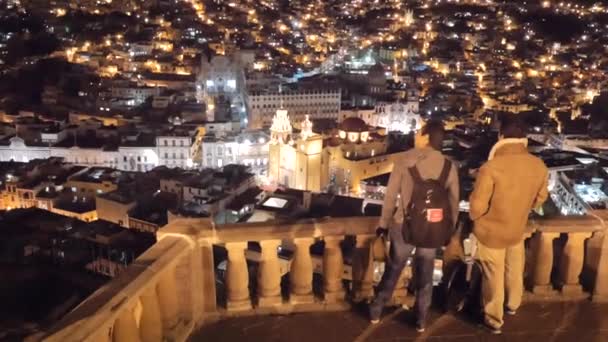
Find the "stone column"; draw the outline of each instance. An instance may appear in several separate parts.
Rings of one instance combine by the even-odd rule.
[[[197,277],[201,287],[202,303],[201,308],[203,311],[202,315],[209,312],[216,312],[217,308],[216,284],[213,251],[213,246],[211,242],[207,241],[200,241],[199,246],[198,253],[195,253],[195,261],[193,264],[196,270],[199,266],[202,272],[201,277]]]
[[[601,234],[601,239],[602,239],[597,266],[596,271],[596,275],[592,299],[593,302],[604,303],[608,302],[608,234],[604,232],[597,232],[594,234]]]
[[[179,314],[178,307],[177,288],[175,278],[175,271],[174,267],[169,267],[160,277],[157,290],[158,294],[163,328],[166,332],[172,329],[179,323]]]
[[[324,291],[324,300],[328,303],[332,303],[343,302],[345,298],[345,293],[342,282],[344,265],[343,257],[340,243],[344,237],[341,236],[329,236],[324,238],[325,244],[323,259]]]
[[[281,278],[279,261],[277,251],[278,247],[281,243],[281,240],[268,240],[260,242],[262,252],[258,272],[258,305],[261,307],[270,307],[280,305],[282,301],[280,283]]]
[[[291,289],[290,298],[290,303],[295,304],[313,303],[312,282],[313,272],[312,261],[310,253],[310,246],[314,243],[314,238],[295,238],[294,242],[296,246],[296,250],[290,268],[290,285]]]
[[[353,301],[358,302],[373,298],[373,267],[369,267],[371,263],[369,259],[371,244],[374,238],[374,235],[357,235],[356,240],[356,247],[353,258]]]
[[[553,265],[553,240],[559,236],[559,233],[549,232],[537,232],[533,238],[532,245],[534,256],[534,261],[532,265],[533,269],[532,276],[532,292],[536,294],[548,295],[555,293],[551,281],[551,273]]]
[[[228,252],[227,268],[226,273],[227,297],[227,306],[228,310],[246,310],[251,309],[251,304],[249,294],[249,277],[247,265],[244,253],[247,246],[247,242],[239,242],[235,243],[227,243],[226,248]]]
[[[142,342],[162,342],[163,338],[163,330],[161,314],[156,290],[156,286],[151,286],[143,292],[140,298],[141,303],[143,308],[142,311],[139,328],[140,332],[140,337]]]
[[[591,237],[592,233],[568,233],[568,240],[564,248],[562,259],[560,262],[560,275],[563,286],[562,291],[562,295],[582,295],[583,293],[582,285],[580,284],[579,277],[583,268],[585,249],[584,243],[587,238]]]
[[[140,342],[140,336],[136,321],[134,316],[133,307],[122,311],[115,322],[113,332],[113,342]]]

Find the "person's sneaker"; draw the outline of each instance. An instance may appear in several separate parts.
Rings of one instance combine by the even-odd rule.
[[[370,323],[373,324],[378,324],[380,321],[380,319],[370,319]]]
[[[505,311],[506,314],[512,316],[516,315],[517,311],[516,310],[512,310],[507,308]]]
[[[498,335],[502,334],[502,333],[501,329],[493,326],[487,323],[483,323],[482,326],[483,328],[489,332],[494,335]]]
[[[425,330],[425,328],[423,324],[417,323],[416,326],[416,331],[419,333],[423,333]]]

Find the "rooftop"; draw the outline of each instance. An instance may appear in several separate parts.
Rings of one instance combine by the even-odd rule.
[[[78,201],[62,201],[54,205],[55,209],[64,210],[70,212],[82,214],[88,212],[94,211],[96,208],[96,203],[93,201],[84,201],[86,202]]]
[[[124,173],[111,168],[99,167],[92,167],[83,172],[78,174],[70,178],[70,180],[74,181],[94,183],[100,183],[104,181],[114,180],[120,177]]]

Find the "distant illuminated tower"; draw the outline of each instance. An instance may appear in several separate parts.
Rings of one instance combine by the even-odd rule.
[[[288,139],[291,135],[293,130],[290,121],[287,110],[281,108],[276,111],[277,112],[273,118],[272,123],[270,130],[271,134],[271,141],[274,143],[287,143]]]
[[[315,191],[321,191],[321,155],[323,147],[323,137],[312,132],[312,123],[307,116],[301,125],[301,134],[297,138],[292,135],[292,129],[287,110],[282,108],[278,110],[273,118],[271,129],[271,140],[269,146],[269,155],[268,176],[271,183],[292,188]]]
[[[287,110],[283,109],[281,105],[281,108],[277,110],[272,120],[272,124],[270,129],[271,139],[269,143],[268,174],[268,178],[271,183],[278,185],[289,185],[289,174],[292,173],[285,170],[285,166],[293,165],[293,158],[291,150],[288,143],[291,139],[292,129]],[[286,159],[290,159],[290,163],[287,163]]]
[[[302,140],[306,140],[314,134],[312,130],[313,126],[312,122],[309,119],[309,115],[305,115],[305,119],[301,124],[301,131],[300,136]]]
[[[406,10],[403,17],[404,26],[407,27],[411,26],[414,22],[414,14],[412,10],[410,9],[406,9]]]

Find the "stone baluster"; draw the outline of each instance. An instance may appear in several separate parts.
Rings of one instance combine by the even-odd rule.
[[[226,248],[228,252],[228,258],[226,274],[227,296],[227,306],[228,310],[244,310],[251,309],[251,304],[249,294],[249,278],[248,269],[244,253],[247,246],[247,242],[239,242],[235,243],[226,243]]]
[[[596,274],[592,298],[593,302],[600,303],[608,303],[608,235],[604,229],[604,231],[596,232],[596,238],[600,239],[599,244],[599,253],[596,266]]]
[[[140,298],[141,303],[143,308],[142,309],[139,328],[140,332],[140,337],[142,342],[161,342],[163,339],[163,330],[161,314],[156,288],[156,286],[151,286],[143,292]]]
[[[312,283],[313,272],[312,261],[310,253],[310,246],[314,243],[314,238],[295,238],[294,242],[296,246],[295,254],[290,267],[290,284],[291,288],[290,299],[290,303],[295,304],[303,304],[313,302]]]
[[[157,290],[161,312],[162,321],[162,325],[165,331],[165,336],[178,324],[179,316],[176,280],[175,277],[175,268],[170,266],[160,277]]]
[[[282,304],[282,302],[280,282],[281,278],[280,268],[277,251],[281,241],[279,240],[267,240],[261,242],[261,259],[258,272],[258,305],[261,307],[270,307]]]
[[[200,293],[201,296],[200,301],[201,302],[200,309],[196,309],[197,305],[195,303],[195,311],[198,311],[195,317],[200,317],[197,319],[202,319],[202,317],[205,313],[216,312],[217,308],[216,295],[216,283],[213,250],[213,245],[208,241],[200,241],[198,252],[193,253],[192,263],[195,270],[200,268],[202,271],[202,276],[198,280],[201,288]]]
[[[345,297],[345,293],[342,282],[344,266],[342,251],[340,245],[343,238],[342,236],[329,236],[324,238],[325,244],[323,259],[324,291],[324,300],[328,303],[335,303],[344,301]]]
[[[134,312],[132,308],[122,311],[116,320],[114,325],[113,334],[113,342],[140,342],[140,336],[138,327],[135,319]]]
[[[568,233],[568,240],[564,248],[562,259],[560,263],[560,272],[561,280],[563,285],[562,290],[562,295],[571,295],[575,296],[583,294],[583,290],[579,280],[579,277],[582,271],[585,251],[585,240],[590,237],[591,237],[592,233]]]
[[[534,256],[532,278],[532,292],[536,294],[547,295],[554,293],[553,287],[551,283],[551,273],[553,265],[553,240],[559,237],[559,233],[549,232],[538,232],[534,235],[532,243]]]
[[[373,274],[374,272],[373,267],[369,267],[374,262],[369,260],[371,244],[374,238],[374,235],[357,235],[356,240],[356,248],[353,263],[353,301],[358,302],[373,298]]]

